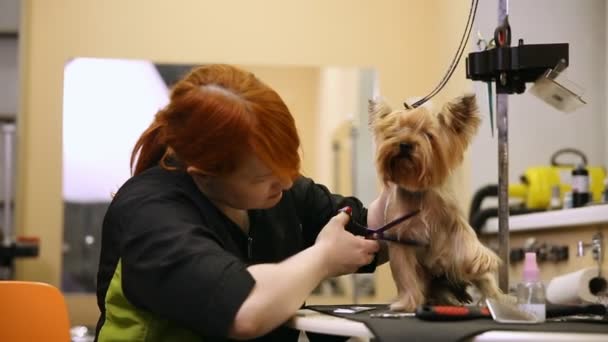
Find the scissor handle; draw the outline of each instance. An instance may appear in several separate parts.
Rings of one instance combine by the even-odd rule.
[[[391,236],[384,235],[385,231],[403,222],[420,213],[419,208],[403,216],[391,221],[384,225],[376,229],[371,229],[353,220],[352,219],[352,223],[364,230],[367,234],[367,236],[376,235],[375,239],[380,240],[390,241],[400,243],[408,245],[419,246],[426,246],[429,244],[410,239],[406,239],[402,240]],[[349,207],[344,207],[337,211],[340,212],[344,212],[350,216],[352,213],[352,209]]]
[[[498,47],[509,47],[511,44],[511,32],[510,25],[508,20],[508,16],[505,16],[504,21],[495,29],[494,36],[495,42]]]

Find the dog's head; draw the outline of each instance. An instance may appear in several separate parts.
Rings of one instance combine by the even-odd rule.
[[[424,107],[418,107],[413,109],[393,111],[385,102],[369,101],[370,124],[376,143],[376,167],[380,177],[385,182],[392,182],[409,191],[422,191],[442,184],[447,178],[451,171],[461,163],[464,153],[480,122],[474,95],[467,95],[459,98],[445,105],[440,113],[434,114]]]

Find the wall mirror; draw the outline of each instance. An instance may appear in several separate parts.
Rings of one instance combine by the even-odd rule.
[[[64,230],[62,288],[65,292],[94,293],[101,242],[101,229],[103,218],[114,192],[130,177],[129,160],[132,147],[143,130],[148,126],[157,110],[167,105],[170,86],[195,65],[158,63],[142,60],[76,58],[66,63],[64,74],[63,125],[63,176]],[[334,192],[346,195],[354,194],[366,204],[377,194],[376,177],[373,168],[372,145],[367,125],[367,100],[377,94],[376,73],[371,69],[344,67],[241,65],[275,89],[287,104],[295,118],[302,142],[303,173],[328,187]],[[363,294],[373,295],[374,288],[372,276],[358,276],[354,278],[333,279],[320,286],[314,293],[321,296],[353,296],[352,279]]]

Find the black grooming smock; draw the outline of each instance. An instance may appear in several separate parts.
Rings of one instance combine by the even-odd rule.
[[[237,312],[256,282],[246,269],[251,264],[279,262],[314,244],[317,235],[339,208],[350,205],[353,210],[353,220],[366,224],[367,211],[357,199],[330,194],[327,188],[304,177],[298,178],[276,206],[269,209],[249,211],[250,227],[248,235],[211,203],[198,189],[190,176],[182,171],[169,171],[159,167],[153,167],[127,181],[115,195],[104,219],[97,296],[101,314],[97,330],[103,326],[105,318],[105,296],[120,259],[122,290],[127,301],[138,309],[153,313],[201,336],[201,340],[224,341]],[[290,340],[296,341],[298,333],[287,328],[282,327],[259,339],[263,341]],[[375,267],[375,261],[360,271],[371,272]],[[357,233],[356,228],[350,222],[346,229]]]

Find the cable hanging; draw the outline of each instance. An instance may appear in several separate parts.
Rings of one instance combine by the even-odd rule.
[[[436,87],[427,95],[410,106],[404,101],[404,105],[406,109],[416,108],[428,101],[430,99],[442,90],[449,80],[454,72],[461,58],[467,44],[466,43],[472,29],[476,13],[478,2],[478,0],[472,0],[467,21],[464,32],[457,50],[452,61],[445,74]]]

